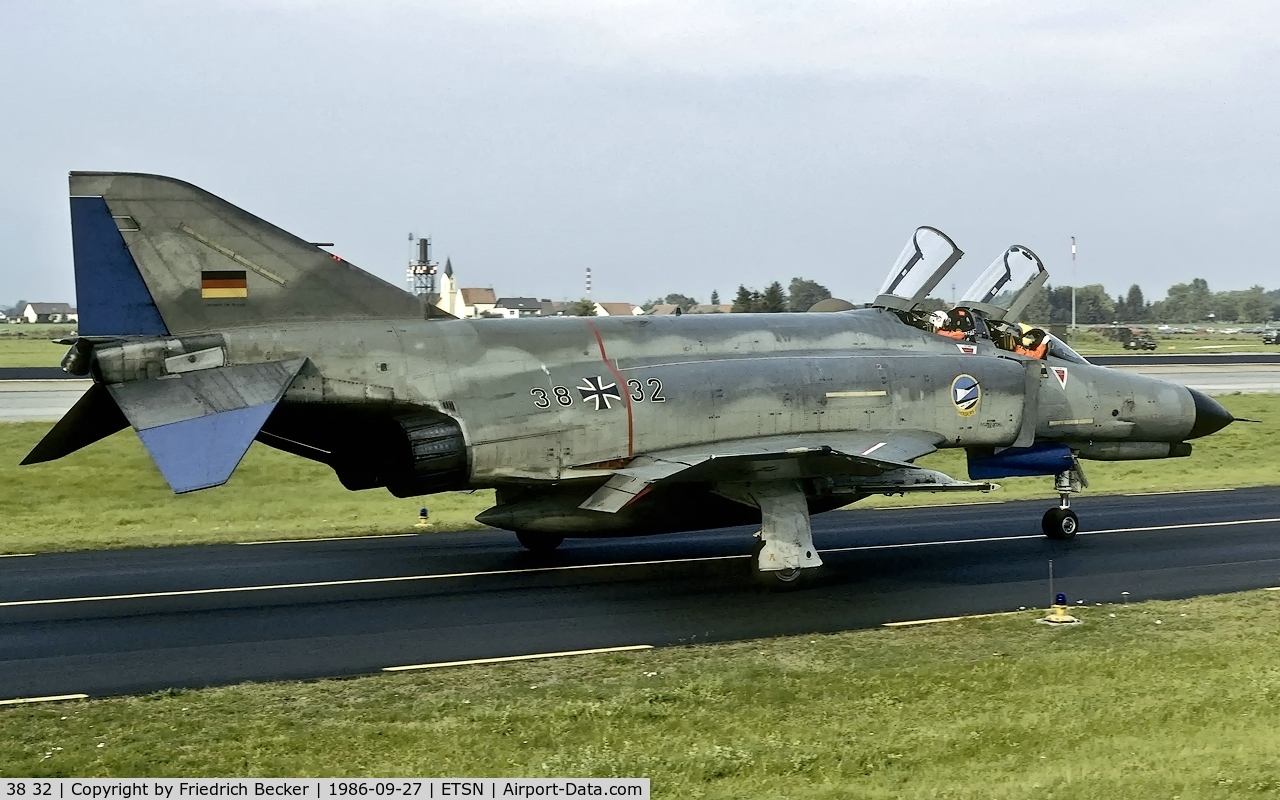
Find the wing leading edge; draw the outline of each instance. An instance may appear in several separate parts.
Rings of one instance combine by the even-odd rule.
[[[752,483],[822,477],[847,480],[868,493],[920,490],[990,490],[995,484],[961,482],[935,471],[921,468],[908,462],[935,451],[943,439],[938,434],[925,431],[871,432],[819,433],[752,438],[712,444],[704,448],[684,448],[641,455],[619,470],[578,508],[615,514],[659,484],[703,482],[723,484]]]

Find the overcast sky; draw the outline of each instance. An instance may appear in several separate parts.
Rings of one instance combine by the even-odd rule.
[[[185,179],[309,240],[332,241],[345,258],[402,286],[410,232],[432,235],[439,260],[451,257],[463,286],[494,286],[500,294],[568,299],[583,295],[583,268],[593,267],[596,300],[640,302],[671,291],[730,300],[736,287],[809,276],[854,301],[869,300],[912,230],[925,223],[947,231],[968,254],[952,274],[959,291],[1009,244],[1022,243],[1039,253],[1059,283],[1071,283],[1069,236],[1079,238],[1078,283],[1103,282],[1114,295],[1138,281],[1153,300],[1170,284],[1206,276],[1213,290],[1280,285],[1271,242],[1280,183],[1276,5],[1260,2],[962,0],[946,3],[721,0],[202,0],[198,2],[6,2],[0,12],[0,75],[5,76],[0,144],[0,302],[74,299],[65,173],[73,169],[153,172]]]

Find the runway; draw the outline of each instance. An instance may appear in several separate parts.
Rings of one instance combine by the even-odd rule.
[[[1111,367],[1118,370],[1137,373],[1187,386],[1212,395],[1236,393],[1261,393],[1280,392],[1280,364],[1264,364],[1234,365],[1197,363],[1193,364],[1164,363],[1159,364],[1128,365]]]
[[[835,512],[814,518],[815,538],[827,566],[807,590],[786,594],[761,593],[749,576],[750,529],[613,540],[571,540],[555,555],[541,557],[521,551],[510,534],[493,531],[351,539],[0,557],[0,699],[84,693],[93,696],[254,681],[364,675],[390,668],[606,648],[677,645],[872,627],[891,622],[1004,611],[1047,604],[1047,562],[1053,559],[1057,590],[1086,603],[1171,598],[1280,585],[1280,491],[1262,489],[1077,499],[1084,532],[1072,543],[1051,542],[1038,534],[1045,501]]]

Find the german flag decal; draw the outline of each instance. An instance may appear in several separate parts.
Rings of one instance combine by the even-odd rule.
[[[201,295],[203,299],[231,299],[247,297],[246,271],[226,270],[224,271],[201,271]]]

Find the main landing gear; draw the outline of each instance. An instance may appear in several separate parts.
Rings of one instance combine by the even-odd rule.
[[[752,568],[758,582],[772,590],[791,590],[803,584],[804,571],[821,566],[822,562],[813,543],[807,501],[804,491],[796,481],[784,481],[750,485],[743,493],[742,501],[756,505],[761,511],[762,525],[752,556]]]
[[[515,534],[520,544],[531,552],[543,554],[552,552],[563,543],[565,537],[548,534],[520,531]]]
[[[1042,520],[1042,532],[1050,539],[1066,541],[1073,539],[1077,532],[1079,525],[1078,517],[1070,507],[1070,496],[1083,490],[1088,483],[1077,461],[1070,469],[1059,473],[1055,477],[1055,488],[1060,497],[1059,506],[1046,512]]]

